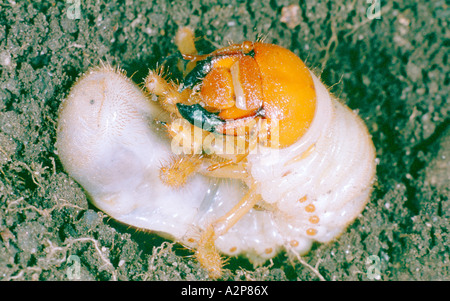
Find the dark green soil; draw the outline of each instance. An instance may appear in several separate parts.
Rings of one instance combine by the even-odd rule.
[[[368,19],[369,4],[365,1],[232,1],[102,1],[82,0],[79,19],[69,19],[74,14],[68,1],[47,1],[3,0],[0,7],[0,280],[65,280],[69,279],[176,280],[206,279],[207,275],[192,258],[190,252],[157,237],[116,223],[90,206],[81,188],[63,170],[54,147],[58,106],[79,75],[104,60],[123,68],[138,84],[159,59],[176,51],[172,39],[178,26],[190,26],[201,36],[218,46],[264,36],[267,41],[289,48],[301,57],[322,79],[340,99],[359,112],[373,136],[379,162],[377,172],[378,180],[371,200],[361,217],[336,241],[327,245],[318,245],[300,262],[283,254],[256,270],[244,259],[230,259],[224,279],[293,280],[371,280],[449,280],[450,184],[449,78],[450,12],[446,1],[382,1],[380,19]],[[282,7],[296,3],[300,6],[297,17],[286,23],[282,22]]]

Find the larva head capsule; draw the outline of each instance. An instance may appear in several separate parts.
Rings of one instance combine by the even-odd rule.
[[[316,105],[315,87],[310,72],[301,59],[292,52],[280,46],[264,43],[246,41],[240,44],[234,44],[217,50],[207,55],[184,55],[185,59],[198,63],[185,78],[180,90],[191,89],[199,91],[203,109],[200,113],[193,105],[177,104],[180,114],[189,121],[194,121],[193,114],[199,115],[206,120],[211,120],[211,124],[202,124],[212,131],[229,135],[235,135],[239,128],[247,124],[249,119],[261,119],[267,122],[270,142],[266,145],[275,148],[282,148],[292,145],[307,131],[312,122],[314,116]]]

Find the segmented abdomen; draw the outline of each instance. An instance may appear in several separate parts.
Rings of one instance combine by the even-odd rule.
[[[316,88],[318,105],[315,118],[307,134],[293,145],[285,149],[269,151],[261,155],[255,154],[249,158],[252,177],[258,184],[263,200],[279,209],[271,211],[279,232],[291,246],[298,249],[307,248],[308,240],[328,242],[339,235],[361,212],[369,199],[375,174],[375,150],[369,134],[363,121],[353,112],[344,105],[331,98],[325,87],[314,76]]]

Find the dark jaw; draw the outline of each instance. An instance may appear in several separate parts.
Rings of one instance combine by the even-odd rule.
[[[196,126],[210,132],[216,132],[216,127],[222,125],[226,122],[223,120],[214,113],[209,112],[200,105],[199,104],[189,105],[185,105],[180,103],[176,103],[177,107],[182,117],[195,126]]]

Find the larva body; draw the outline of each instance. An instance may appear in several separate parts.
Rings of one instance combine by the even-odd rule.
[[[159,103],[153,101],[122,73],[108,66],[92,69],[79,79],[61,105],[57,142],[59,156],[67,172],[84,187],[96,206],[118,220],[127,224],[159,233],[196,250],[196,258],[215,278],[220,277],[222,264],[219,254],[236,255],[243,254],[256,264],[262,263],[284,249],[300,254],[307,253],[314,241],[326,243],[336,238],[361,212],[369,199],[375,175],[375,150],[369,134],[362,120],[352,111],[332,97],[326,88],[303,64],[295,55],[280,47],[268,44],[245,42],[213,52],[212,66],[194,67],[192,79],[197,80],[199,69],[205,77],[200,98],[195,88],[184,90],[173,83],[166,82],[160,74],[151,71],[145,82],[146,89],[159,97]],[[234,142],[245,141],[245,154],[193,154],[173,156],[173,143],[166,131],[173,137],[179,134],[191,136],[185,129],[195,130],[198,111],[214,128],[201,129],[200,148],[204,152],[205,133],[213,132],[213,140],[221,142],[224,137],[232,137]],[[260,137],[275,141],[275,127],[268,126],[268,134],[261,134],[262,127],[251,122],[255,119],[276,119],[281,116],[281,136],[276,147],[264,144],[258,145],[258,151],[250,151],[249,133],[257,132]],[[281,63],[277,71],[270,67],[274,60],[271,53],[288,55],[287,63]],[[292,105],[285,101],[291,95],[304,99],[304,104]],[[177,132],[173,124],[181,117],[189,125]],[[236,134],[242,125],[252,124],[252,128],[243,135]],[[287,95],[281,102],[277,100],[278,90]],[[285,72],[298,74],[299,78],[285,76]],[[260,71],[262,76],[253,79],[252,74]],[[279,77],[286,84],[284,88],[277,83]],[[218,93],[215,88],[228,89],[226,93]],[[298,116],[304,106],[308,114]],[[217,64],[218,71],[207,77]],[[267,84],[267,77],[278,75]],[[261,90],[257,93],[248,93],[253,88]],[[206,98],[211,105],[201,106]],[[266,97],[252,99],[258,93]],[[188,75],[184,84],[189,85]],[[298,82],[301,91],[295,88]],[[210,113],[211,108],[219,113]],[[189,63],[195,65],[195,58]]]

